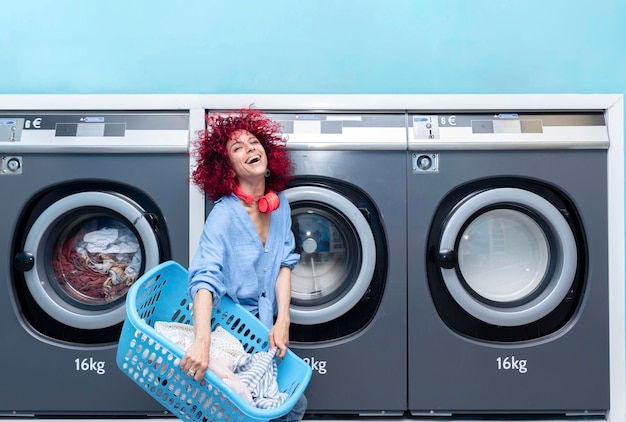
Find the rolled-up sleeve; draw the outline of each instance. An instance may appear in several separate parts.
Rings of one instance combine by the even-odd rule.
[[[289,235],[284,244],[283,253],[283,258],[281,262],[281,267],[287,267],[293,270],[293,269],[299,261],[301,255],[294,253],[295,247],[295,241],[293,233],[289,232]]]
[[[286,205],[286,215],[284,220],[286,225],[283,231],[286,233],[285,238],[283,245],[283,250],[281,256],[281,267],[287,267],[293,270],[293,269],[299,261],[300,255],[294,252],[295,250],[295,239],[294,235],[292,231],[291,208],[286,199],[283,196],[282,200]]]
[[[225,250],[224,249],[224,242],[220,240],[220,233],[216,228],[220,227],[218,222],[214,222],[210,216],[205,223],[197,251],[189,267],[189,278],[188,293],[192,301],[199,289],[206,289],[212,292],[213,298],[213,305],[218,306],[222,296],[226,293],[223,268]]]

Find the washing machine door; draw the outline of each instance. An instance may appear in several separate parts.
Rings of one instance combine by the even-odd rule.
[[[468,195],[454,207],[448,215],[441,229],[436,259],[445,286],[455,302],[468,313],[479,320],[492,325],[510,327],[533,323],[551,313],[566,297],[570,291],[577,269],[578,250],[573,232],[560,210],[547,200],[537,194],[524,189],[503,187],[485,190]]]
[[[62,324],[79,329],[94,330],[110,327],[123,321],[125,317],[125,295],[132,284],[145,270],[159,263],[160,257],[159,240],[151,222],[152,215],[144,211],[141,206],[127,196],[114,192],[87,191],[75,193],[59,198],[38,215],[25,234],[23,249],[15,255],[14,266],[23,273],[27,287],[32,297],[45,313]]]
[[[366,293],[374,277],[376,262],[376,244],[372,230],[361,210],[345,196],[333,190],[320,186],[297,186],[284,191],[292,210],[292,226],[296,241],[296,251],[301,254],[300,260],[292,272],[292,294],[291,323],[311,326],[337,320],[353,309]]]

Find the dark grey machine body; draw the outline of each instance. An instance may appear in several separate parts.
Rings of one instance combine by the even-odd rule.
[[[0,192],[3,197],[0,228],[0,329],[7,343],[0,350],[5,385],[0,402],[0,415],[71,416],[79,415],[122,416],[164,415],[164,409],[117,368],[115,359],[121,323],[94,329],[68,326],[49,315],[35,302],[24,279],[26,272],[40,271],[42,286],[55,283],[50,260],[54,255],[56,239],[72,226],[74,220],[90,214],[95,220],[109,218],[120,221],[132,228],[136,221],[125,221],[123,216],[100,205],[67,210],[57,219],[49,221],[35,250],[24,251],[24,241],[34,221],[54,203],[70,195],[82,192],[107,192],[114,196],[123,195],[123,203],[133,202],[154,229],[154,237],[158,242],[158,252],[152,259],[158,261],[173,259],[184,264],[188,262],[189,210],[188,177],[189,159],[185,151],[155,152],[150,149],[150,134],[142,147],[130,152],[123,152],[123,147],[114,152],[93,151],[84,153],[72,148],[49,148],[45,151],[33,152],[11,144],[9,153],[1,150],[10,148],[0,142],[0,155],[13,157],[19,160],[20,168],[15,174],[0,174]],[[90,306],[77,307],[87,317],[95,317],[94,327],[98,327],[98,314],[107,315],[107,305]],[[18,256],[32,256],[35,265],[32,269],[25,269]],[[183,130],[188,117],[182,114],[174,129]],[[21,135],[24,142],[29,138],[25,129]],[[77,326],[81,324],[79,315],[76,319]],[[128,122],[127,133],[133,128]]]
[[[607,210],[607,149],[582,149],[514,150],[453,150],[431,151],[438,154],[438,171],[428,174],[417,172],[408,173],[408,316],[409,380],[408,403],[411,413],[418,415],[502,414],[569,415],[604,414],[609,407],[608,243]],[[483,191],[509,187],[533,191],[548,200],[560,195],[563,202],[555,206],[576,233],[577,257],[569,257],[578,262],[577,281],[563,300],[572,303],[563,322],[544,332],[540,323],[524,323],[524,328],[498,327],[497,323],[480,324],[460,311],[446,322],[443,315],[453,302],[440,277],[444,263],[435,261],[450,258],[441,256],[438,243],[447,220],[464,199]],[[495,200],[493,207],[524,207]],[[548,233],[548,237],[558,244],[560,233]],[[435,218],[436,213],[443,208],[447,210]],[[534,215],[531,207],[524,212]],[[449,271],[461,272],[458,266]]]
[[[294,178],[285,192],[292,210],[292,228],[296,237],[296,251],[302,255],[292,274],[292,296],[290,348],[312,366],[313,376],[305,393],[308,400],[307,414],[380,415],[400,415],[406,410],[407,354],[406,331],[406,138],[404,114],[276,114],[270,116],[280,122],[288,139],[287,146],[295,167]],[[329,235],[331,246],[325,245],[315,233]],[[306,283],[320,281],[319,292]],[[323,272],[330,262],[335,262],[333,269]],[[312,135],[311,124],[316,125],[318,133]],[[333,247],[334,239],[339,239],[339,246]]]
[[[313,413],[396,413],[404,411],[406,397],[406,300],[405,224],[405,209],[403,203],[403,194],[405,190],[404,153],[393,151],[374,152],[358,151],[309,152],[293,151],[292,156],[297,167],[296,177],[306,183],[307,176],[323,176],[353,184],[372,198],[384,220],[384,228],[387,244],[386,256],[376,258],[388,261],[383,295],[376,313],[366,326],[345,337],[309,345],[295,342],[290,346],[300,357],[308,359],[314,371],[306,395],[309,401],[308,412]],[[296,326],[292,330],[302,329]]]

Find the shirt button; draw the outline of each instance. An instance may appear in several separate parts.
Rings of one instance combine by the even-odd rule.
[[[268,271],[268,268],[264,268],[263,271],[266,272]]]
[[[269,252],[269,249],[268,248],[264,248],[264,252],[267,253]]]

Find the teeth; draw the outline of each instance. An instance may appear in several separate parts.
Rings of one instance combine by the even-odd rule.
[[[255,155],[248,159],[246,163],[249,164],[256,162],[260,160],[260,156],[259,155]]]

